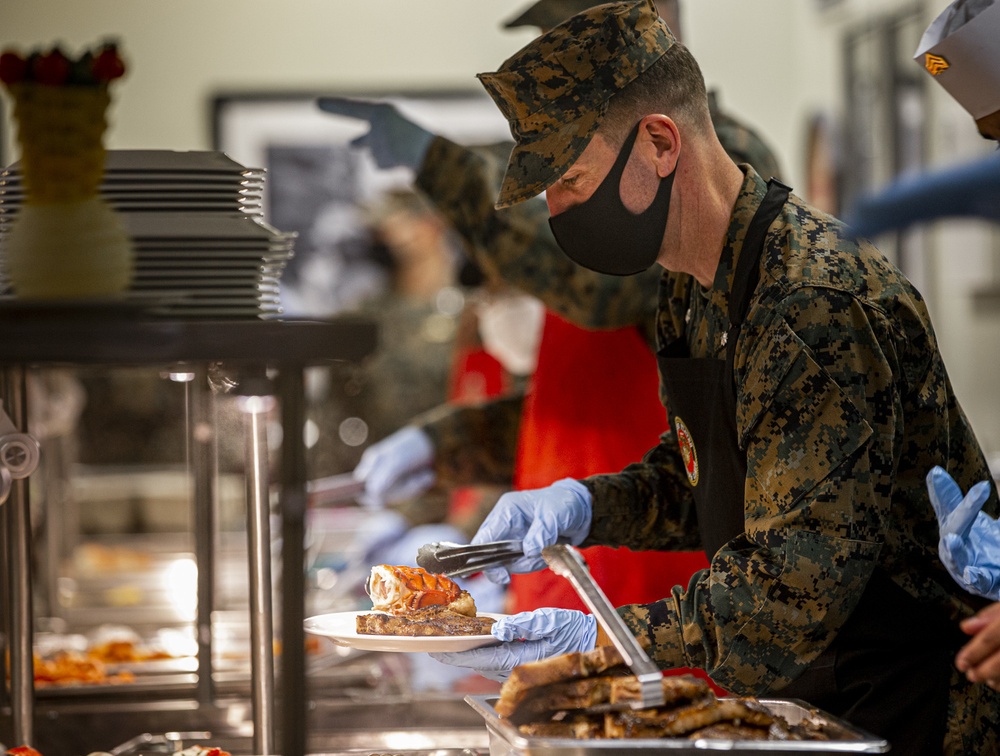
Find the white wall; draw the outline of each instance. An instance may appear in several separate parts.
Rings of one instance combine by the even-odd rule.
[[[716,88],[724,108],[758,131],[776,153],[783,168],[785,181],[796,187],[804,187],[804,144],[807,118],[815,112],[834,114],[839,110],[840,72],[836,51],[837,38],[827,16],[818,13],[814,3],[801,0],[756,0],[749,2],[734,0],[688,0],[683,6],[683,32],[686,42],[698,60],[709,87]]]

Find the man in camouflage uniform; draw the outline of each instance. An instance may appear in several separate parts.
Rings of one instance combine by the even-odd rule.
[[[418,166],[416,183],[463,238],[471,255],[490,279],[506,283],[541,299],[550,310],[575,324],[590,329],[638,328],[652,348],[655,342],[654,330],[660,274],[655,268],[631,277],[606,276],[573,263],[558,247],[548,227],[548,209],[539,197],[499,211],[492,207],[511,145],[498,145],[496,149],[469,149],[440,136],[433,138]],[[445,405],[414,419],[411,424],[426,433],[435,451],[417,469],[404,465],[399,474],[415,479],[423,474],[425,465],[433,465],[433,479],[444,485],[510,482],[514,465],[514,454],[523,408],[523,394],[471,406]],[[712,120],[721,143],[735,162],[751,164],[763,177],[781,176],[777,159],[757,133],[718,107],[717,97],[711,92],[709,102]],[[505,25],[509,28],[531,26],[546,30],[595,4],[590,0],[539,0]],[[680,26],[678,0],[659,0],[657,10],[676,36]],[[389,128],[384,117],[374,116],[372,131]],[[335,103],[327,110],[355,115]],[[373,132],[368,139],[389,139]],[[373,455],[385,448],[375,444]],[[387,443],[391,450],[395,441],[391,436]]]
[[[799,697],[883,737],[900,753],[998,753],[1000,693],[968,682],[950,663],[960,642],[953,624],[986,603],[957,588],[935,553],[937,524],[923,484],[927,468],[941,460],[963,488],[989,475],[985,459],[950,385],[923,300],[915,289],[874,247],[748,167],[731,163],[708,125],[707,98],[695,61],[658,18],[650,1],[604,5],[574,17],[510,57],[497,72],[479,76],[518,136],[496,205],[503,208],[545,191],[554,225],[568,255],[599,255],[560,221],[599,197],[604,209],[616,202],[639,221],[664,212],[653,254],[664,269],[656,329],[662,393],[673,427],[642,460],[617,474],[559,481],[546,489],[506,494],[473,540],[522,539],[526,556],[509,566],[516,573],[540,568],[540,548],[561,538],[577,545],[608,544],[643,549],[691,548],[700,532],[712,565],[657,602],[618,609],[628,626],[651,641],[651,654],[661,667],[699,666],[732,693]],[[589,648],[601,640],[592,619],[543,609],[497,621],[493,634],[507,643],[438,658],[491,673],[543,655]],[[596,260],[595,266],[624,268],[639,244],[627,222],[610,229],[624,243]],[[661,210],[664,185],[672,206]],[[996,516],[995,493],[985,508]],[[507,570],[490,572],[500,582]]]

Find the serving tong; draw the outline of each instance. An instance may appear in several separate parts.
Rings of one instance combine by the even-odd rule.
[[[578,550],[568,544],[555,544],[542,548],[542,556],[553,572],[569,580],[583,602],[587,605],[609,637],[640,684],[640,697],[633,701],[589,707],[590,711],[614,710],[626,708],[639,709],[653,708],[665,704],[662,683],[663,676],[661,671],[646,653],[590,573],[586,563]]]
[[[558,543],[543,548],[542,557],[553,572],[569,580],[582,600],[589,608],[639,682],[640,694],[638,699],[626,702],[596,705],[588,708],[592,711],[656,708],[664,703],[661,671],[645,652],[590,573],[586,563],[578,550],[567,544]],[[522,541],[508,540],[475,545],[462,545],[444,541],[427,544],[419,548],[416,560],[418,565],[429,572],[450,577],[464,577],[491,567],[498,566],[523,556]]]
[[[507,540],[474,545],[464,545],[443,541],[426,544],[418,549],[416,560],[418,566],[433,574],[441,574],[447,577],[467,577],[477,572],[513,561],[523,555],[521,540]]]

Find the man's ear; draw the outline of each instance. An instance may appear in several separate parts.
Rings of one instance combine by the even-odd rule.
[[[662,114],[646,115],[642,120],[640,127],[640,136],[652,146],[651,155],[656,164],[657,175],[661,178],[665,178],[675,169],[681,145],[681,139],[679,130],[674,120]]]

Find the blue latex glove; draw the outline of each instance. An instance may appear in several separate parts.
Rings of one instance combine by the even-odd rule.
[[[430,655],[439,661],[456,666],[470,668],[487,678],[503,681],[515,666],[565,653],[591,650],[596,646],[597,622],[593,616],[576,610],[549,608],[534,610],[500,618],[492,627],[491,634],[503,643],[460,652],[436,653]]]
[[[589,490],[577,480],[565,478],[546,488],[506,493],[500,498],[471,541],[475,544],[504,540],[521,540],[524,556],[504,567],[493,568],[485,571],[486,576],[495,583],[504,584],[510,582],[510,573],[524,573],[538,571],[546,566],[541,554],[543,547],[559,542],[580,545],[589,532],[592,518],[591,496]]]
[[[982,481],[971,487],[964,499],[958,484],[943,468],[935,466],[927,475],[927,485],[932,505],[938,518],[940,531],[939,555],[952,577],[968,592],[995,600],[1000,599],[1000,520],[995,520],[981,511],[990,493],[990,481]]]
[[[363,505],[373,508],[380,508],[389,503],[417,496],[430,488],[436,479],[432,468],[435,452],[432,442],[425,432],[414,426],[407,426],[365,449],[353,474],[355,478],[365,482],[365,491],[357,498]]]
[[[394,105],[384,102],[377,102],[339,97],[322,97],[317,100],[318,107],[325,112],[368,121],[371,127],[368,133],[352,141],[352,146],[369,148],[378,167],[385,169],[403,166],[416,171],[420,168],[427,151],[435,135],[402,116]]]

